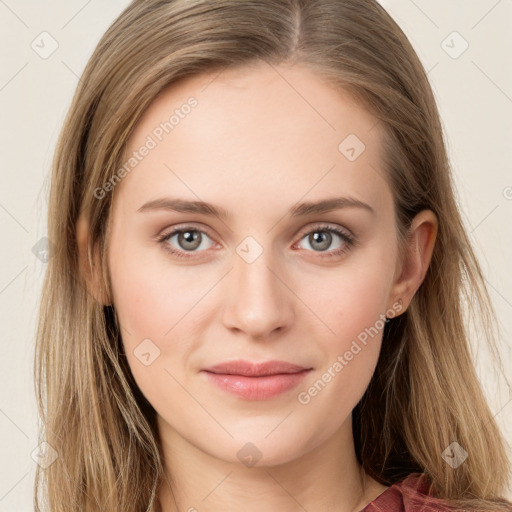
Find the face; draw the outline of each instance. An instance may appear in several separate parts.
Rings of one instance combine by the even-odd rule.
[[[130,140],[125,160],[130,170],[115,188],[108,256],[114,303],[122,329],[123,344],[135,381],[156,411],[162,436],[179,438],[222,460],[238,462],[246,449],[261,458],[258,465],[284,463],[309,451],[350,424],[352,410],[367,388],[378,358],[385,318],[398,314],[393,289],[397,260],[397,240],[392,193],[382,175],[381,133],[375,119],[353,101],[347,92],[333,89],[305,67],[273,67],[262,65],[187,78],[163,92],[145,113]],[[242,359],[249,362],[284,361],[306,369],[293,375],[264,377],[216,376],[203,370],[218,364]],[[216,213],[190,205],[186,202],[205,202],[216,208]],[[338,199],[322,210],[303,206]]]

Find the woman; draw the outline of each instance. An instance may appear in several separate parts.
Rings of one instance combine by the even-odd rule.
[[[368,0],[253,0],[135,0],[108,29],[86,67],[61,134],[54,161],[48,220],[49,239],[57,245],[45,278],[36,353],[36,379],[45,439],[59,457],[36,477],[37,510],[65,511],[122,510],[145,511],[295,510],[324,511],[512,510],[511,503],[501,498],[511,477],[504,443],[479,384],[470,355],[464,299],[469,299],[473,319],[480,315],[493,348],[492,310],[480,269],[457,209],[438,111],[425,73],[406,36],[378,3]]]

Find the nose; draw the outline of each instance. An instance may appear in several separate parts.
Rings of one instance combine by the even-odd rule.
[[[292,325],[295,317],[295,297],[292,291],[293,287],[292,283],[287,282],[286,273],[276,262],[275,258],[271,258],[270,251],[264,251],[256,260],[249,263],[235,253],[233,257],[234,267],[227,277],[224,283],[225,289],[222,319],[225,327],[233,331],[241,331],[251,338],[261,340],[270,338],[277,331],[282,333]]]

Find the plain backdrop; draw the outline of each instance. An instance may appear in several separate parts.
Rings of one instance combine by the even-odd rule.
[[[46,264],[33,249],[46,234],[47,182],[56,139],[80,76],[101,35],[128,4],[128,0],[0,0],[0,112],[0,233],[2,242],[0,256],[0,320],[1,339],[0,370],[0,512],[27,512],[32,510],[33,484],[36,463],[30,455],[36,450],[38,417],[32,378],[34,340],[40,289]],[[512,329],[512,278],[509,265],[512,260],[512,0],[381,0],[383,4],[408,36],[428,71],[440,109],[462,210],[472,240],[479,256],[504,335],[500,341],[502,355],[508,374],[512,367],[510,336]],[[509,389],[500,381],[487,352],[475,339],[475,364],[493,412],[506,437],[511,455],[512,435],[512,396]]]

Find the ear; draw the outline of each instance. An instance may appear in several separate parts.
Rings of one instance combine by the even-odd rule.
[[[397,263],[396,276],[390,295],[391,304],[394,304],[401,299],[402,309],[402,313],[406,310],[423,281],[430,263],[436,239],[438,227],[438,223],[436,215],[430,210],[424,210],[419,213],[415,217],[408,232],[408,242],[402,260]]]
[[[103,305],[110,305],[110,302],[105,291],[101,276],[100,255],[96,249],[92,255],[89,253],[89,226],[87,221],[82,214],[76,224],[76,237],[79,254],[79,262],[80,274],[83,282],[85,282],[87,292],[96,300]]]

